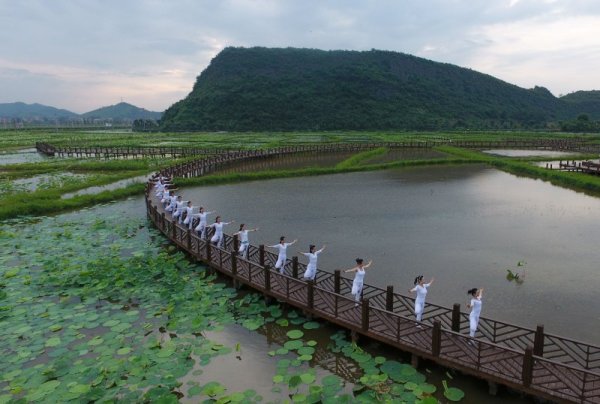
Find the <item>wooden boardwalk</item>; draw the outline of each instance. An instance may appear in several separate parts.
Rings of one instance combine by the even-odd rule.
[[[529,140],[512,139],[497,141],[455,141],[448,139],[422,141],[414,140],[397,142],[336,143],[313,145],[295,145],[263,150],[268,151],[268,155],[282,155],[291,153],[312,152],[324,153],[350,151],[362,151],[382,147],[387,147],[392,149],[403,148],[429,148],[446,145],[464,148],[478,149],[515,148],[581,151],[588,150],[591,146],[597,151],[600,146],[588,145],[580,140],[558,139],[551,139]],[[228,155],[247,152],[250,150],[241,149],[198,148],[192,147],[88,147],[66,146],[59,147],[43,142],[36,142],[36,149],[41,153],[51,156],[88,158],[156,158],[195,157],[221,155]]]
[[[584,161],[580,162],[572,161],[564,161],[560,160],[557,169],[562,171],[579,172],[596,175],[600,175],[600,164],[590,161]],[[546,164],[546,168],[554,169],[553,164]]]
[[[421,328],[416,327],[413,314],[414,299],[395,292],[392,286],[382,289],[365,283],[362,303],[357,307],[350,293],[352,281],[341,276],[339,271],[330,272],[319,269],[315,282],[307,282],[299,278],[306,266],[295,257],[287,261],[284,275],[272,270],[278,257],[261,246],[250,245],[248,259],[237,256],[237,238],[226,235],[222,249],[211,245],[193,232],[173,221],[154,195],[150,181],[146,195],[147,216],[169,239],[200,262],[260,292],[345,328],[460,371],[534,395],[565,402],[600,403],[600,346],[593,345],[544,332],[543,325],[533,329],[485,318],[480,319],[478,335],[475,341],[468,337],[468,314],[462,312],[458,304],[450,308],[427,303]],[[217,166],[236,161],[273,155],[273,150],[237,151],[201,159],[162,170],[160,174],[166,177],[188,177],[207,174]]]

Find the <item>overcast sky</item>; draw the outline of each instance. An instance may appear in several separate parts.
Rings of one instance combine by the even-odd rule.
[[[95,0],[0,0],[0,103],[20,101],[50,105],[80,113],[124,101],[152,110],[161,111],[188,94],[197,76],[223,48],[228,46],[303,47],[323,49],[369,50],[373,48],[408,53],[436,61],[450,63],[480,71],[525,88],[537,85],[546,87],[556,96],[579,90],[600,89],[600,0],[336,0],[213,0]]]

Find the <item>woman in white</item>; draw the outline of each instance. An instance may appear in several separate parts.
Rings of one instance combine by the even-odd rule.
[[[470,324],[470,337],[474,337],[477,330],[482,304],[481,300],[484,288],[474,288],[467,291],[472,297],[470,301],[471,302],[467,304],[467,308],[472,309],[469,316]]]
[[[199,223],[194,229],[202,239],[205,239],[205,235],[207,224],[207,217],[210,213],[211,214],[216,212],[214,211],[205,212],[203,207],[200,207],[199,212],[199,213],[193,215],[193,217],[198,217],[199,219]]]
[[[176,210],[176,206],[179,199],[180,201],[181,197],[182,196],[177,196],[173,194],[174,195],[171,195],[168,202],[168,206],[164,209],[168,212],[170,212],[173,214]]]
[[[248,249],[249,243],[248,232],[253,232],[259,230],[259,228],[249,229],[245,229],[245,224],[241,223],[240,226],[239,231],[234,234],[239,236],[239,248],[238,252],[242,257],[247,258],[248,254]]]
[[[281,235],[279,244],[268,246],[266,247],[273,248],[278,248],[278,258],[274,268],[278,269],[281,274],[284,274],[285,270],[285,265],[287,257],[286,258],[287,251],[287,247],[297,242],[297,239],[296,239],[290,243],[285,243],[285,237]]]
[[[416,286],[408,291],[411,292],[416,292],[417,294],[415,301],[415,313],[417,322],[421,321],[425,303],[425,298],[427,294],[428,289],[434,281],[434,278],[431,279],[429,283],[424,283],[423,279],[423,275],[420,275],[415,278],[414,285]]]
[[[372,262],[371,260],[365,265],[363,265],[363,258],[357,258],[355,267],[344,271],[345,273],[352,272],[356,272],[355,275],[352,286],[351,294],[354,295],[355,300],[357,305],[361,298],[362,291],[364,282],[364,277],[366,272],[365,269],[371,266]]]
[[[177,218],[179,223],[180,223],[181,225],[182,221],[183,212],[185,208],[189,201],[183,201],[181,200],[181,196],[178,196],[176,204],[174,209],[173,218]]]
[[[188,201],[186,206],[184,210],[185,214],[185,219],[183,220],[183,224],[187,226],[190,231],[192,227],[193,215],[193,211],[195,207],[193,206],[191,201]]]
[[[314,281],[316,276],[317,270],[317,265],[318,255],[326,248],[324,244],[320,250],[315,251],[315,245],[310,245],[308,253],[301,252],[299,253],[305,256],[310,260],[303,276],[305,280],[309,280]]]
[[[221,222],[221,217],[217,216],[215,221],[212,225],[208,226],[213,228],[215,232],[211,238],[210,242],[220,248],[222,247],[223,239],[223,226],[228,225],[235,222],[233,220],[229,222]]]
[[[166,207],[167,204],[170,203],[170,190],[167,188],[165,188],[162,196],[161,202],[163,205],[163,207]]]

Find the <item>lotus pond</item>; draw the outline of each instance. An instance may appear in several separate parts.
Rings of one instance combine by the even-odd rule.
[[[348,340],[345,333],[316,321],[311,321],[279,304],[267,304],[261,296],[247,291],[237,291],[176,251],[149,224],[144,215],[142,198],[136,198],[54,217],[7,221],[0,225],[0,247],[4,253],[0,258],[0,349],[0,402],[88,402],[93,401],[206,402],[372,402],[395,399],[400,401],[428,403],[461,399],[465,393],[456,387],[470,386],[472,379],[453,379],[451,374],[432,368],[418,371],[402,361],[396,353],[383,352],[381,348],[356,345]],[[468,395],[488,400],[483,388]]]

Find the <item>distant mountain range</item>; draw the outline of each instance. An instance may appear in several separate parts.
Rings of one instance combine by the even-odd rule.
[[[331,51],[291,48],[237,48],[229,47],[220,52],[198,77],[191,93],[166,110],[160,122],[161,131],[216,130],[236,131],[303,130],[363,130],[394,129],[427,130],[463,128],[486,129],[557,128],[560,121],[576,119],[582,113],[591,119],[600,119],[600,91],[579,91],[559,98],[543,87],[525,89],[488,75],[454,65],[436,62],[402,53],[376,50],[366,51]]]
[[[116,122],[131,122],[137,119],[144,119],[157,120],[161,118],[162,112],[157,112],[149,111],[124,102],[90,111],[83,114],[79,114],[63,109],[58,109],[53,107],[40,104],[28,104],[21,102],[14,103],[0,103],[0,119],[15,120],[19,120],[27,122],[48,122],[55,121],[59,122],[78,121],[92,122],[96,120]]]

